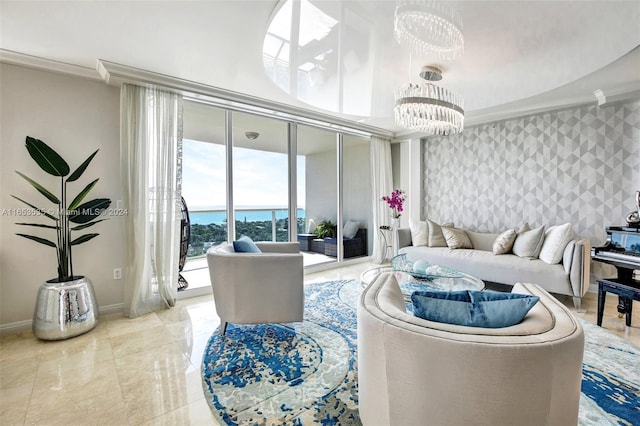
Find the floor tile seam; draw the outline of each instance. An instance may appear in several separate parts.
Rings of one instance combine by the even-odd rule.
[[[107,327],[107,333],[109,336],[109,338],[117,337],[126,334],[143,331],[145,330],[163,325],[162,321],[156,312],[150,312],[139,317],[133,318],[129,318],[123,315],[117,318],[116,321],[119,321],[128,326],[130,326],[132,322],[140,322],[144,321],[149,322],[159,322],[150,326],[145,325],[135,329],[132,331],[122,332],[118,332],[119,324],[111,327]],[[115,322],[112,318],[112,320],[108,321],[112,323]],[[142,318],[146,317],[150,317],[142,320]],[[155,321],[152,319],[155,318]]]
[[[167,342],[160,343],[154,346],[149,346],[133,352],[129,352],[121,356],[117,355],[115,348],[119,346],[119,345],[114,344],[113,338],[117,339],[121,337],[127,335],[125,334],[113,337],[109,337],[110,343],[114,354],[114,358],[122,358],[126,357],[130,355],[136,354],[160,347],[166,345],[170,343],[175,343],[175,340],[164,324],[152,328],[147,330],[140,330],[133,332],[126,334],[132,334],[141,332],[142,331],[146,331],[151,330],[155,328],[162,328],[166,330],[166,334],[171,338],[171,342],[167,343]]]
[[[26,424],[26,420],[28,416],[29,410],[30,405],[31,407],[31,401],[33,397],[33,393],[35,385],[36,376],[34,373],[32,381],[31,382],[29,394],[29,398],[28,396],[27,401],[24,411],[24,414],[21,416],[23,425]]]
[[[49,363],[53,363],[59,361],[67,361],[69,357],[75,357],[80,356],[81,352],[76,352],[70,355],[63,356],[53,359],[43,359],[39,361],[38,368],[43,364]],[[108,350],[110,354],[108,358],[98,361],[98,363],[114,359],[114,355],[113,348],[109,340],[109,347],[101,349],[95,352],[104,352]],[[83,368],[95,363],[88,357],[86,363],[77,363],[68,368]]]
[[[206,404],[208,404],[204,396],[204,394],[202,397],[190,402],[187,402],[186,404],[159,415],[155,417],[154,418],[135,425],[130,425],[133,426],[139,426],[145,424],[155,424],[155,421],[159,420],[161,418],[183,409],[188,409],[188,407],[192,405],[201,401],[205,403]]]
[[[74,401],[76,402],[81,402],[94,397],[102,395],[107,393],[112,389],[103,389],[105,390],[95,393],[87,394],[86,397],[82,397]],[[104,364],[110,362],[113,364],[113,369],[117,371],[117,367],[113,358],[109,360],[105,360],[96,364]],[[35,393],[35,382],[38,377],[37,372],[35,376],[31,394],[30,403]],[[120,386],[119,376],[117,378],[118,385]],[[69,370],[66,372],[72,373],[74,370]],[[50,392],[48,389],[44,393]]]

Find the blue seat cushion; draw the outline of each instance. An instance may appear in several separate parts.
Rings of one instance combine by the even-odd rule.
[[[427,320],[458,325],[489,328],[496,328],[512,326],[521,322],[529,311],[539,300],[537,296],[489,291],[416,291],[411,296],[413,307],[414,315]]]
[[[242,253],[263,253],[251,239],[250,237],[246,236],[242,236],[237,240],[233,242],[234,251]]]

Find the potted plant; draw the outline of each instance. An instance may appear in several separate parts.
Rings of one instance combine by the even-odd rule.
[[[42,170],[51,175],[60,178],[60,190],[57,195],[21,172],[15,171],[52,204],[54,208],[40,208],[14,195],[11,196],[32,209],[31,214],[47,218],[49,223],[15,223],[20,226],[33,227],[55,232],[55,240],[34,235],[19,233],[17,235],[55,249],[57,258],[57,277],[49,280],[40,287],[33,322],[33,331],[37,337],[47,340],[57,340],[72,337],[91,330],[97,324],[98,312],[91,282],[88,278],[74,274],[72,250],[74,246],[88,242],[100,234],[91,232],[76,236],[77,232],[91,227],[106,219],[98,219],[111,203],[109,198],[100,198],[84,201],[99,179],[91,181],[68,202],[68,185],[79,180],[99,150],[96,150],[72,172],[68,164],[56,151],[40,140],[27,136],[25,146],[31,157]]]
[[[335,237],[337,230],[337,225],[329,221],[326,220],[319,223],[315,228],[314,232],[317,236],[317,238],[322,239],[328,237]]]

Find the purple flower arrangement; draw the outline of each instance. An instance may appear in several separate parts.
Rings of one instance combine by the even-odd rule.
[[[399,218],[403,210],[403,204],[406,198],[405,191],[398,189],[392,191],[391,196],[383,196],[382,198],[392,210],[392,218]]]

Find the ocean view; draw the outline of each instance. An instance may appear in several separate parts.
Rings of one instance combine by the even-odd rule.
[[[192,225],[196,224],[201,225],[216,224],[220,225],[224,224],[226,216],[226,212],[219,211],[211,212],[194,212],[189,212],[190,221]],[[271,221],[272,217],[272,210],[244,210],[242,211],[236,211],[236,221],[247,222]],[[286,209],[281,210],[276,210],[276,219],[285,219],[288,217],[288,213]],[[305,209],[298,209],[298,219],[305,219]]]

